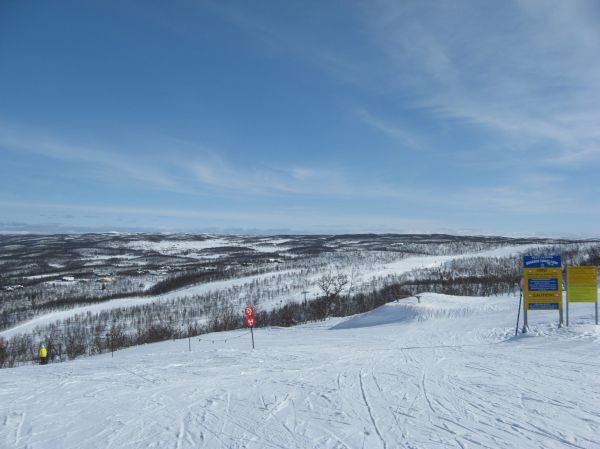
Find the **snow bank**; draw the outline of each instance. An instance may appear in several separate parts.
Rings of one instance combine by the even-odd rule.
[[[422,321],[434,319],[454,319],[467,317],[477,314],[486,314],[501,310],[506,310],[507,306],[506,301],[499,304],[497,298],[479,297],[461,297],[431,293],[420,294],[420,303],[413,297],[401,300],[399,302],[386,304],[372,311],[352,317],[336,325],[331,329],[350,329],[399,323],[409,321]]]

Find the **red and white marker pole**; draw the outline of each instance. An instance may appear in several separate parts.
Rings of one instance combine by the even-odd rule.
[[[245,321],[245,325],[246,327],[250,327],[251,331],[252,345],[253,350],[255,348],[254,341],[253,332],[253,328],[256,324],[256,320],[254,316],[255,311],[254,307],[250,306],[249,306],[244,309],[244,312],[246,316]]]

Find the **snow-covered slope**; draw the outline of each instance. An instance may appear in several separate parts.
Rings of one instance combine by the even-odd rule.
[[[185,296],[200,295],[213,291],[217,291],[235,287],[243,289],[254,281],[265,280],[273,285],[279,282],[278,277],[287,273],[297,272],[301,270],[287,270],[242,277],[228,280],[211,282],[184,288],[160,295],[119,298],[96,304],[81,306],[66,310],[49,312],[22,323],[12,328],[0,331],[0,336],[8,339],[16,334],[32,332],[36,327],[66,319],[78,314],[94,313],[117,308],[130,307],[157,301],[163,301]],[[448,261],[476,256],[483,257],[504,257],[521,253],[533,248],[539,248],[544,245],[533,244],[529,245],[508,246],[479,252],[444,256],[422,256],[410,257],[386,264],[378,264],[367,267],[362,267],[359,277],[353,281],[355,286],[368,285],[370,280],[375,276],[398,275],[420,268],[430,268],[439,266]],[[295,292],[290,292],[274,297],[271,301],[261,304],[261,310],[267,310],[280,304],[284,301],[299,301],[303,299],[303,290],[312,295],[318,295],[320,291],[316,283],[319,276],[315,275],[309,279],[310,287],[297,288]],[[351,276],[352,266],[342,270],[338,267],[337,271]]]
[[[256,350],[252,350],[246,330],[194,338],[190,353],[187,340],[172,341],[118,351],[112,359],[109,354],[56,365],[19,367],[0,371],[0,447],[25,449],[111,448],[116,449],[153,448],[388,448],[600,448],[600,331],[591,324],[593,308],[584,304],[572,309],[573,327],[557,329],[556,313],[540,312],[529,316],[533,331],[525,336],[513,337],[518,297],[470,298],[425,294],[418,305],[412,300],[389,304],[365,315],[284,329],[256,329]]]

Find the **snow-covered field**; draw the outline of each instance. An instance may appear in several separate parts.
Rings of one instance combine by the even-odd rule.
[[[256,350],[251,349],[250,337],[245,330],[193,338],[190,352],[187,340],[170,341],[116,352],[49,366],[26,366],[0,371],[0,448],[37,449],[240,448],[364,448],[371,449],[420,448],[600,448],[600,331],[592,323],[593,308],[585,303],[571,310],[572,327],[557,329],[557,312],[530,313],[531,332],[524,336],[513,337],[518,297],[472,298],[425,294],[419,305],[412,299],[387,305],[363,315],[285,329],[273,328],[255,330]]]
[[[290,241],[289,239],[273,238],[257,239],[257,243],[249,244],[244,239],[231,236],[223,237],[206,235],[204,240],[162,240],[157,242],[145,240],[141,240],[130,242],[127,246],[134,249],[151,250],[167,255],[178,256],[184,253],[188,256],[203,259],[211,259],[218,258],[224,255],[206,254],[203,250],[238,246],[259,252],[271,252],[289,249],[282,245]]]

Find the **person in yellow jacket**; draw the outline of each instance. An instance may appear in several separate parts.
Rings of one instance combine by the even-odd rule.
[[[47,364],[47,350],[45,346],[43,345],[41,345],[39,352],[40,364],[43,365]]]

